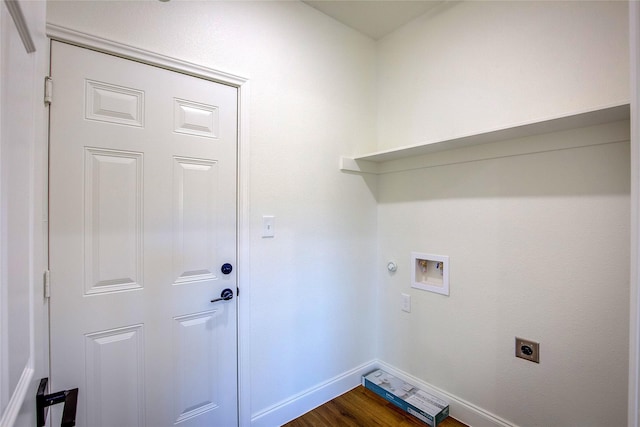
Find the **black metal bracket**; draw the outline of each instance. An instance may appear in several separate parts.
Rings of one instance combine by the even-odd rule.
[[[48,407],[60,403],[64,403],[61,427],[74,427],[75,423],[77,404],[78,388],[49,394],[46,394],[48,390],[48,378],[41,378],[39,386],[36,394],[37,418],[37,427],[45,427]]]

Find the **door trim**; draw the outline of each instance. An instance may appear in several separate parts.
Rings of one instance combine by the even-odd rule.
[[[249,254],[249,128],[249,105],[250,83],[248,78],[206,67],[193,63],[113,41],[53,24],[47,24],[47,35],[49,39],[67,43],[151,65],[238,88],[238,137],[237,186],[237,275],[238,287],[242,290],[241,297],[237,297],[238,379],[238,426],[249,426],[251,421],[250,398],[250,354],[249,350],[250,322],[249,309],[250,305]]]
[[[639,116],[640,108],[640,55],[637,50],[640,46],[640,5],[634,1],[629,2],[630,65],[631,135],[631,216],[630,299],[629,363],[628,404],[628,427],[640,427],[640,171],[640,120]]]

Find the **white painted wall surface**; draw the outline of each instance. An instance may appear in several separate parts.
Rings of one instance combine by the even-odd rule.
[[[379,193],[375,179],[337,172],[338,156],[470,134],[628,101],[627,2],[475,2],[451,5],[433,17],[416,20],[378,45],[297,2],[148,2],[49,2],[48,22],[250,78],[251,84],[251,269],[251,412],[257,425],[284,404],[316,386],[376,358],[520,426],[625,424],[628,336],[629,145],[624,142],[500,158],[500,143],[487,148],[496,158],[469,162],[469,150],[445,155],[465,162],[380,176]],[[451,256],[451,297],[409,289],[407,264],[411,250]],[[628,141],[628,124],[504,143],[555,145],[598,136],[605,142]],[[541,341],[540,366],[512,357],[515,334]],[[276,239],[260,239],[261,215],[276,215]],[[400,311],[400,292],[412,294],[412,314]],[[397,275],[388,276],[384,267],[390,258],[401,265]]]
[[[399,266],[396,275],[385,274],[380,286],[380,337],[378,353],[381,360],[463,400],[519,426],[626,425],[628,356],[629,240],[629,125],[627,121],[604,127],[586,128],[487,145],[495,154],[494,158],[475,161],[459,149],[450,164],[380,176],[379,215],[380,262],[396,258]],[[409,259],[411,250],[450,256],[450,297],[410,288]],[[601,145],[503,157],[498,154],[510,144],[531,146],[553,143],[559,148],[568,143],[598,139]],[[518,336],[540,342],[540,365],[514,358],[514,338]],[[413,307],[410,314],[400,311],[400,293],[410,293]]]
[[[500,158],[501,144],[560,146],[597,137],[604,142],[628,141],[628,122],[617,129],[594,128],[502,143],[431,156],[430,164],[437,164],[439,156],[454,164],[380,176],[379,186],[379,264],[389,259],[399,260],[398,275],[384,275],[380,287],[380,335],[378,355],[385,362],[509,422],[520,426],[626,424],[629,274],[629,150],[627,142]],[[627,2],[464,2],[444,7],[438,14],[418,19],[379,42],[378,149],[383,149],[472,134],[629,101]],[[448,298],[411,289],[408,263],[411,250],[450,255],[451,294]],[[540,366],[514,358],[514,336],[520,336],[542,342]],[[412,314],[400,312],[400,293],[412,294]],[[495,159],[474,161],[485,153],[495,153]],[[388,301],[397,301],[395,309],[388,310]]]
[[[46,2],[19,2],[20,9],[36,51],[27,53],[4,1],[0,6],[0,111],[2,116],[0,122],[0,219],[1,226],[0,249],[0,323],[2,330],[0,334],[0,426],[35,426],[35,392],[40,378],[47,375],[46,307],[42,292],[42,277],[45,267],[45,206],[46,110],[42,101],[43,81],[48,61],[47,41],[45,35]]]
[[[266,417],[282,403],[374,358],[374,310],[376,201],[372,193],[376,183],[339,172],[337,164],[340,153],[372,149],[375,136],[375,42],[298,2],[173,2],[49,2],[48,22],[249,78],[251,86],[250,113],[250,182],[251,250],[250,265],[250,314],[251,376],[250,396],[252,417]],[[275,215],[275,238],[261,239],[261,215]]]
[[[623,1],[587,2],[549,1],[453,2],[439,9],[439,13],[424,15],[379,41],[378,76],[378,149],[385,149],[480,133],[622,103],[629,102],[628,55],[628,3]]]

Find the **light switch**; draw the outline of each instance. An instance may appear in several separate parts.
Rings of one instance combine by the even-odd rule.
[[[263,238],[270,237],[274,237],[275,235],[275,217],[273,216],[263,216],[262,219],[263,219],[262,226],[262,236]]]

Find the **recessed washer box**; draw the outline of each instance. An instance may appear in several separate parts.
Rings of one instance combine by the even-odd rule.
[[[424,253],[412,252],[411,257],[411,273],[412,287],[449,296],[449,257],[447,256]]]
[[[430,426],[435,427],[448,417],[449,413],[449,404],[445,401],[434,396],[382,370],[376,370],[362,377],[362,385]]]

